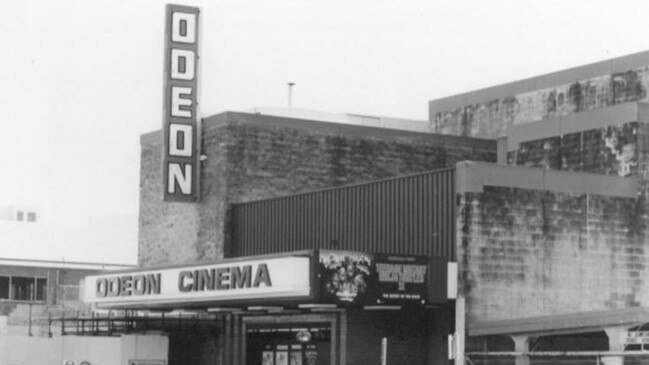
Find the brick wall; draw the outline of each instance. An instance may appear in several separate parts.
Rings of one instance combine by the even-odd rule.
[[[508,153],[508,164],[547,168],[567,171],[586,172],[608,175],[629,176],[638,176],[638,169],[639,157],[645,158],[639,149],[640,122],[632,122],[617,126],[610,126],[557,136],[521,142],[517,150]]]
[[[485,186],[483,192],[466,192],[459,195],[458,241],[462,283],[468,305],[467,316],[470,321],[488,321],[632,307],[649,305],[649,292],[645,278],[649,273],[647,266],[649,252],[646,248],[648,216],[644,198],[627,198],[586,194],[574,194],[519,188]]]
[[[195,204],[162,202],[162,146],[159,133],[142,137],[140,194],[139,265],[151,265],[165,263],[181,263],[218,259],[227,254],[227,211],[229,203],[255,200],[323,188],[367,181],[453,166],[457,161],[466,160],[495,161],[495,142],[355,126],[350,126],[239,113],[224,113],[211,118],[204,123],[203,140],[203,152],[207,157],[202,166],[202,201]]]
[[[633,101],[647,101],[647,91],[649,87],[649,67],[644,66],[626,70],[580,80],[494,98],[464,105],[457,105],[445,110],[431,110],[429,117],[432,130],[437,133],[488,138],[493,138],[507,134],[507,128],[514,125],[547,119]],[[525,80],[533,84],[535,80]]]

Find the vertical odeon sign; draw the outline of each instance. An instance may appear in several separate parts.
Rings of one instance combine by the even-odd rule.
[[[200,173],[200,122],[198,113],[199,31],[199,8],[168,4],[166,10],[164,83],[164,109],[163,113],[164,153],[163,180],[165,201],[195,202],[199,199],[200,187],[199,181]]]

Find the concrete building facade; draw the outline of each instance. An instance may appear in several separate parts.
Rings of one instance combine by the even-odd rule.
[[[430,120],[435,130],[447,134],[498,137],[507,167],[466,166],[468,176],[482,170],[483,177],[465,177],[465,185],[458,185],[459,211],[457,231],[461,290],[467,301],[466,316],[470,350],[482,353],[486,350],[514,350],[525,354],[533,349],[621,351],[638,348],[630,338],[647,320],[646,262],[647,222],[647,162],[646,79],[649,51],[430,102]],[[605,363],[623,363],[623,357],[602,357]],[[517,363],[530,362],[530,357],[519,356]],[[534,356],[532,362],[545,360]]]
[[[517,125],[594,110],[624,103],[646,101],[649,84],[649,53],[643,52],[631,55],[543,75],[471,92],[434,100],[429,102],[429,119],[432,130],[437,133],[492,138],[508,134],[508,128]]]

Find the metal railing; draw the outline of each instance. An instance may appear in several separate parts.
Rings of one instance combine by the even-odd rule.
[[[649,351],[645,350],[632,350],[630,351],[542,351],[520,352],[495,351],[483,352],[468,352],[465,354],[468,365],[511,365],[515,364],[517,358],[524,358],[526,363],[532,365],[568,364],[571,365],[596,365],[605,364],[604,358],[616,358],[623,357],[623,364],[629,365],[640,364],[649,364]]]
[[[50,338],[56,334],[62,335],[113,336],[123,334],[149,332],[153,331],[166,333],[173,332],[175,336],[192,335],[204,333],[216,333],[221,326],[219,316],[212,314],[157,313],[153,314],[148,313],[140,314],[136,312],[125,311],[115,314],[111,312],[107,314],[87,313],[63,314],[59,316],[49,314],[47,318],[30,318],[29,323],[30,336],[34,326],[47,326],[47,334]]]

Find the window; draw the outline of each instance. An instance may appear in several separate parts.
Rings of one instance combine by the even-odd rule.
[[[47,280],[43,278],[37,278],[36,281],[36,287],[35,300],[38,301],[45,301],[46,297],[47,285]]]
[[[16,211],[16,220],[22,222],[36,222],[37,218],[37,213],[34,211],[27,211],[19,210],[21,211]]]
[[[0,276],[0,299],[9,299],[9,292],[10,278],[5,276]]]
[[[34,284],[34,278],[22,277],[11,277],[11,299],[13,300],[28,301],[33,300]]]
[[[43,278],[12,276],[0,276],[0,300],[31,301],[45,301],[47,294],[47,279]]]

